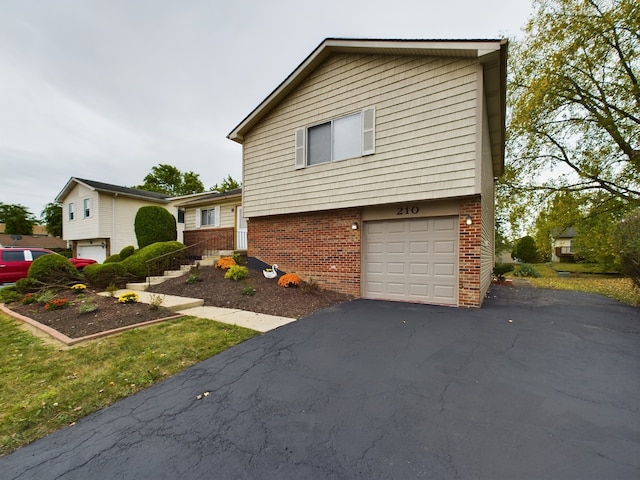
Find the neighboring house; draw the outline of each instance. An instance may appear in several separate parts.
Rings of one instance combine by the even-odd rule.
[[[22,235],[0,234],[0,246],[5,248],[10,247],[33,248],[44,248],[54,250],[67,249],[67,242],[59,238],[40,235]]]
[[[555,234],[552,239],[553,246],[552,251],[552,262],[574,262],[574,255],[572,245],[573,240],[576,235],[576,230],[572,227]]]
[[[156,205],[165,208],[175,215],[175,210],[169,202],[170,196],[168,195],[72,177],[55,199],[63,208],[63,239],[70,242],[74,257],[90,258],[100,262],[110,255],[117,253],[127,245],[138,246],[134,228],[135,217],[139,208],[143,206]]]
[[[239,188],[225,192],[208,192],[200,194],[174,202],[184,220],[183,244],[192,246],[192,252],[202,255],[221,250],[247,250],[247,232],[246,223],[242,214],[242,189]]]
[[[46,226],[42,225],[34,225],[33,227],[33,231],[32,236],[36,237],[37,236],[49,236],[49,235],[46,229]],[[4,234],[5,233],[6,225],[5,223],[0,223],[0,234]]]
[[[494,261],[494,179],[503,173],[507,40],[380,40],[326,39],[290,75],[227,136],[243,146],[243,205],[248,224],[248,255],[269,264],[276,262],[283,271],[298,273],[303,279],[315,281],[319,286],[365,298],[479,307],[490,285]]]

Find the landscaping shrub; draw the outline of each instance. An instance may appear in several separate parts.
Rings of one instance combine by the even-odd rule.
[[[97,288],[105,288],[110,284],[120,284],[124,282],[127,277],[127,271],[124,265],[118,262],[113,263],[95,264],[88,265],[84,268],[83,272],[87,281]]]
[[[534,238],[530,236],[526,236],[517,240],[515,244],[514,248],[512,252],[512,258],[517,259],[523,262],[528,263],[534,263],[538,261],[540,256],[536,246]]]
[[[28,270],[28,277],[34,280],[45,284],[66,285],[73,282],[74,283],[81,278],[80,274],[67,258],[57,254],[48,254],[39,257],[34,260]]]
[[[514,272],[514,276],[521,277],[532,277],[536,278],[540,277],[539,272],[531,265],[527,263],[524,263],[519,266],[519,269]]]
[[[505,279],[505,274],[513,271],[515,267],[511,264],[498,264],[494,267],[493,272],[494,275],[499,281],[503,282]]]
[[[234,258],[230,257],[222,257],[216,262],[215,267],[217,269],[222,269],[226,270],[235,265],[237,265],[237,263]]]
[[[103,262],[103,264],[110,263],[120,262],[121,260],[120,254],[115,254],[108,256]]]
[[[242,266],[234,265],[229,268],[225,274],[225,278],[237,281],[244,279],[248,276],[248,268]]]
[[[166,261],[176,260],[178,263],[185,254],[184,248],[184,244],[176,241],[169,241],[167,242],[158,242],[147,246],[138,250],[132,255],[121,262],[126,269],[127,273],[138,278],[145,278],[148,274],[147,265],[146,261],[154,259],[167,254]]]
[[[122,248],[120,252],[119,251],[119,256],[121,261],[124,260],[129,257],[135,253],[135,247],[131,245]]]
[[[34,292],[40,289],[42,285],[34,279],[26,277],[21,279],[17,280],[15,285],[18,291],[23,294],[30,293]]]
[[[289,273],[284,275],[278,279],[278,285],[282,286],[283,287],[288,287],[297,286],[299,285],[301,280],[299,276],[293,273]]]
[[[158,206],[145,206],[138,209],[134,222],[134,228],[139,248],[143,248],[157,242],[164,242],[175,241],[177,238],[177,232],[176,219],[170,212],[163,208]]]
[[[21,298],[23,294],[19,292],[16,285],[12,285],[0,289],[0,303],[9,303],[17,301]]]

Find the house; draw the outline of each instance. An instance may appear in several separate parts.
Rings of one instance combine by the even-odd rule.
[[[73,257],[91,258],[101,263],[107,257],[118,252],[127,245],[138,246],[134,228],[134,222],[137,211],[141,206],[156,205],[166,208],[174,214],[169,195],[152,192],[84,179],[72,177],[55,199],[63,208],[63,239],[71,243]]]
[[[15,235],[0,233],[0,247],[40,248],[44,248],[52,250],[65,250],[67,247],[67,242],[57,237],[42,235]]]
[[[248,256],[269,264],[277,263],[281,269],[328,288],[360,297],[479,308],[490,285],[494,259],[494,179],[503,173],[504,157],[507,40],[383,40],[330,38],[323,41],[281,84],[229,133],[228,138],[243,145],[243,210],[248,223]]]
[[[201,248],[203,255],[212,250],[246,249],[246,224],[242,215],[242,189],[237,189],[222,193],[206,192],[177,197],[90,180],[72,177],[55,200],[63,205],[63,239],[71,243],[73,256],[94,259],[98,262],[130,245],[138,248],[134,225],[137,212],[143,206],[157,205],[166,209],[177,218],[177,240],[189,246],[196,244],[195,249]]]
[[[576,230],[572,227],[555,233],[552,237],[553,248],[552,249],[552,262],[574,262],[574,253],[572,247],[573,240],[576,235]]]
[[[42,225],[34,225],[33,228],[32,236],[34,237],[45,236],[49,236],[49,234],[46,229],[46,226]],[[6,227],[6,223],[0,223],[0,234],[5,234]]]
[[[184,220],[183,244],[192,246],[192,251],[199,255],[206,255],[211,252],[223,250],[247,250],[247,225],[243,216],[242,201],[242,189],[238,188],[224,192],[208,192],[196,195],[174,202]]]

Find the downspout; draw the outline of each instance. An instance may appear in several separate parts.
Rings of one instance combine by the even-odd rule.
[[[115,222],[116,222],[115,218],[116,208],[116,198],[118,195],[117,191],[113,196],[112,201],[112,229],[111,233],[110,250],[114,249],[116,237],[116,226]],[[110,252],[107,253],[111,253],[111,250]]]

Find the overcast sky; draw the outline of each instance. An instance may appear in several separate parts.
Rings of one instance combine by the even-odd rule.
[[[375,2],[368,0],[325,0],[314,4],[296,0],[0,0],[0,203],[24,205],[38,218],[45,204],[52,202],[72,176],[126,186],[140,185],[153,166],[164,163],[198,173],[207,190],[229,174],[241,182],[241,147],[225,136],[327,37],[364,38],[486,39],[518,37],[531,12],[530,0],[395,0]]]

